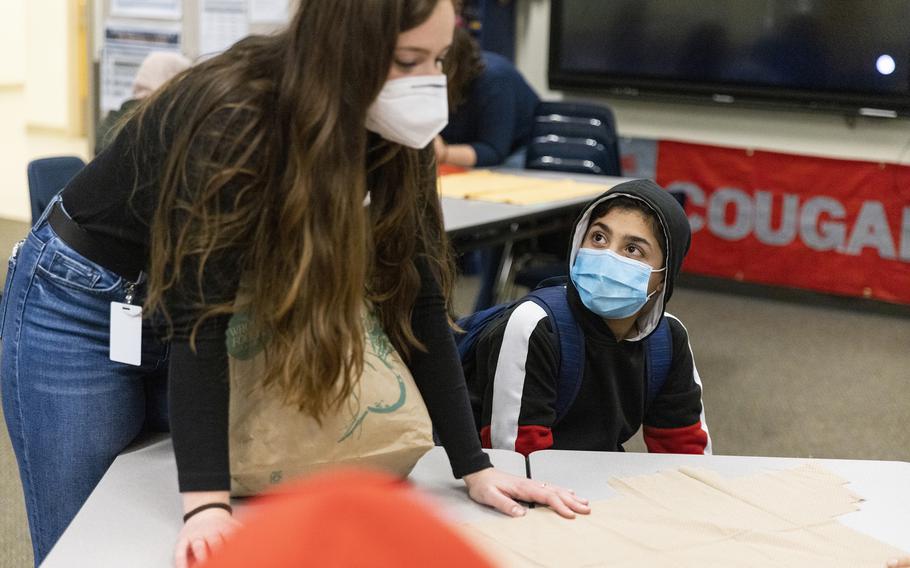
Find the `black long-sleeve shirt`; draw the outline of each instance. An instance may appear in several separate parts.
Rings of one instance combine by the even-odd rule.
[[[143,267],[149,265],[150,225],[157,207],[160,175],[168,141],[160,139],[155,120],[136,137],[135,119],[126,125],[114,141],[72,180],[61,194],[67,213],[110,254]],[[227,317],[209,319],[197,335],[195,354],[185,334],[179,333],[171,340],[169,366],[169,413],[181,491],[225,490],[230,487],[228,437],[229,380],[225,334]],[[409,366],[457,477],[491,466],[488,458],[482,451],[473,424],[466,388],[454,343],[447,324],[444,296],[426,263],[418,262],[422,285],[411,316],[415,335],[426,347],[428,352],[412,351]],[[237,293],[240,275],[236,263],[242,251],[223,251],[208,261],[202,284],[209,302],[231,300]],[[188,327],[200,313],[194,301],[178,297],[166,298],[168,312],[178,329]],[[180,126],[168,125],[167,132]]]

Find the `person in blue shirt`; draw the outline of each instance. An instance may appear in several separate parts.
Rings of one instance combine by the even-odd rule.
[[[509,60],[495,53],[482,51],[466,29],[458,27],[456,31],[454,41],[446,58],[446,68],[449,85],[450,116],[448,125],[436,139],[435,146],[438,162],[463,167],[489,167],[507,163],[516,167],[524,167],[524,147],[529,143],[535,111],[540,99],[524,78]]]

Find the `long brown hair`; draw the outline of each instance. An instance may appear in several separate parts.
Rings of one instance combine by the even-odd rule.
[[[170,296],[192,297],[200,310],[189,335],[192,343],[204,320],[248,311],[255,335],[262,339],[267,367],[261,384],[280,388],[287,400],[318,419],[350,393],[364,366],[362,312],[365,299],[372,301],[393,344],[407,357],[411,348],[421,348],[409,321],[420,286],[417,259],[424,256],[449,297],[452,272],[436,188],[435,164],[432,152],[411,150],[368,135],[364,126],[368,107],[382,89],[392,62],[398,34],[424,22],[440,0],[302,0],[289,28],[275,36],[247,38],[224,53],[194,67],[153,97],[138,115],[138,129],[159,124],[159,138],[164,154],[158,203],[152,226],[147,310],[167,316]],[[229,268],[244,273],[241,306],[231,298],[208,297],[201,282],[209,264],[223,266],[227,254]],[[371,207],[363,207],[367,188],[371,194]]]
[[[483,73],[485,66],[480,47],[467,29],[459,26],[455,28],[452,44],[446,57],[445,71],[447,76],[449,107],[452,113],[468,98],[473,82]]]

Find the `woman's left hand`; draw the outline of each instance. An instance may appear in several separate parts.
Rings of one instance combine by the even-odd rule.
[[[573,491],[545,483],[501,472],[492,467],[464,476],[464,481],[467,486],[470,497],[476,502],[490,506],[505,514],[516,517],[526,515],[526,509],[514,500],[518,500],[543,504],[548,506],[563,517],[574,518],[576,513],[587,514],[591,511],[587,500],[577,497]]]
[[[889,561],[886,565],[887,568],[897,568],[910,567],[910,556],[896,559]]]

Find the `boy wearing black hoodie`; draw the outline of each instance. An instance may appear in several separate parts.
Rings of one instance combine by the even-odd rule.
[[[664,311],[691,239],[688,218],[672,196],[650,180],[637,180],[617,185],[591,202],[576,223],[569,256],[568,306],[582,333],[585,353],[579,390],[568,410],[557,420],[556,404],[561,348],[554,324],[541,306],[529,300],[517,303],[488,323],[464,357],[464,367],[478,428],[485,447],[514,450],[526,455],[538,450],[555,449],[617,451],[641,426],[649,452],[711,454],[711,444],[704,416],[701,384],[683,323]],[[672,356],[666,377],[658,392],[649,396],[644,339],[656,330],[662,318],[668,319]]]

